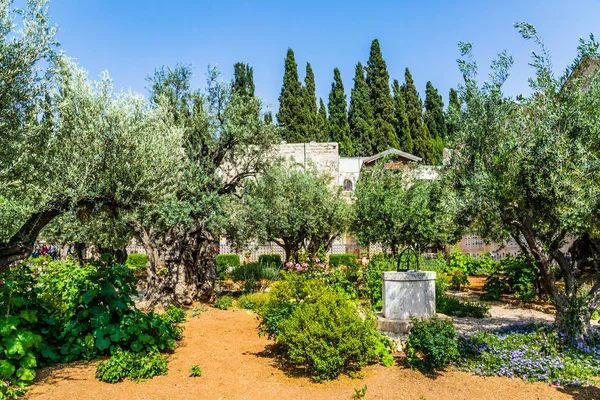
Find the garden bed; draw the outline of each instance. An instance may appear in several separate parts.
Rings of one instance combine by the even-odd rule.
[[[187,319],[183,340],[177,343],[174,353],[169,356],[169,373],[141,383],[129,381],[116,384],[103,383],[94,378],[95,364],[78,363],[40,369],[34,385],[30,387],[26,399],[123,399],[188,399],[192,398],[263,399],[351,399],[355,388],[368,387],[366,398],[397,399],[469,399],[477,398],[496,399],[591,399],[600,397],[600,388],[562,388],[539,383],[530,384],[518,379],[475,376],[469,373],[447,370],[435,375],[426,375],[399,365],[388,368],[376,365],[364,368],[364,378],[354,379],[345,376],[323,384],[313,383],[309,377],[282,364],[273,352],[272,342],[258,336],[256,315],[252,312],[236,309],[223,311],[205,305],[206,311]],[[195,363],[202,368],[202,377],[190,377],[188,371]],[[402,363],[402,357],[396,353],[396,361]]]

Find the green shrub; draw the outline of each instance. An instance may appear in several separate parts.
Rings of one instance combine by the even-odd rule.
[[[135,353],[118,349],[108,360],[97,363],[96,371],[96,378],[104,382],[111,383],[117,383],[127,378],[138,382],[159,375],[165,375],[168,370],[168,359],[157,352],[143,353]]]
[[[423,258],[423,265],[421,269],[427,271],[433,271],[439,274],[444,273],[447,269],[446,259],[444,257],[442,253],[439,253],[437,257],[431,258]]]
[[[393,361],[389,352],[390,342],[386,337],[377,331],[374,319],[370,318],[363,320],[359,314],[354,304],[339,293],[332,290],[326,290],[315,302],[303,302],[286,318],[279,323],[279,334],[276,339],[277,343],[283,346],[286,356],[295,365],[305,367],[316,382],[335,378],[345,371],[358,371],[365,365],[380,362],[391,365]]]
[[[331,254],[329,257],[329,265],[332,267],[347,266],[352,267],[358,264],[357,254],[348,253],[346,254]]]
[[[147,255],[142,253],[130,253],[132,254],[128,254],[127,259],[125,265],[130,268],[136,271],[145,271],[146,269],[147,259]]]
[[[258,262],[262,264],[268,264],[280,266],[282,265],[282,260],[280,255],[278,254],[265,254],[263,255],[259,255],[258,258]]]
[[[13,385],[10,381],[6,381],[0,380],[0,400],[12,400],[16,399],[21,396],[25,396],[26,390],[19,386]]]
[[[188,372],[189,372],[190,376],[193,377],[200,377],[202,374],[201,368],[197,365],[193,365]]]
[[[136,282],[131,269],[114,264],[112,257],[103,256],[98,260],[78,268],[71,262],[50,262],[42,270],[24,263],[4,272],[0,278],[0,378],[18,385],[26,385],[34,379],[36,367],[62,362],[68,362],[83,359],[87,360],[110,354],[120,349],[136,352],[148,352],[174,348],[174,342],[183,336],[176,310],[172,308],[162,315],[142,312],[136,308],[131,297],[136,294]]]
[[[275,284],[269,294],[269,298],[260,314],[261,320],[259,327],[260,336],[266,335],[271,339],[276,338],[279,333],[279,323],[290,315],[299,304],[313,302],[320,298],[328,289],[327,285],[324,281],[312,279],[308,276],[304,274],[288,273],[282,273],[282,279]]]
[[[232,297],[228,296],[222,296],[217,299],[214,304],[214,307],[222,310],[226,310],[230,308],[232,306],[233,302],[233,301]]]
[[[372,306],[373,310],[380,311],[382,307],[382,272],[387,271],[393,271],[396,269],[394,265],[393,260],[387,259],[382,255],[377,255],[371,259],[369,263],[364,266],[362,270],[364,283],[362,296],[368,299]]]
[[[496,301],[500,300],[502,294],[509,293],[510,291],[510,287],[505,277],[494,274],[487,278],[482,288],[483,294],[479,297],[483,300],[489,300]]]
[[[230,267],[233,268],[240,266],[240,259],[239,255],[235,254],[218,254],[216,258],[217,268],[216,279],[220,280],[224,279]]]
[[[414,366],[425,369],[432,369],[441,368],[448,365],[457,359],[459,354],[455,328],[451,322],[435,317],[429,320],[411,319],[412,325],[406,345],[406,349],[407,361]]]
[[[269,298],[269,294],[262,292],[256,292],[254,293],[246,294],[240,297],[237,302],[237,306],[241,308],[250,310],[259,311],[265,306]]]

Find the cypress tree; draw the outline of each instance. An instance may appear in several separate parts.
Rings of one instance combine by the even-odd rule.
[[[305,85],[303,89],[303,104],[304,108],[303,111],[305,134],[305,140],[308,141],[316,140],[319,135],[318,129],[319,129],[317,120],[318,116],[317,110],[316,91],[315,78],[310,63],[306,63],[306,68]]]
[[[449,94],[449,103],[447,111],[447,116],[451,110],[460,111],[461,106],[459,101],[457,92],[451,87]],[[446,117],[447,136],[449,140],[453,139],[457,131],[457,127]]]
[[[395,127],[399,143],[399,150],[411,153],[413,152],[413,143],[406,111],[405,102],[403,98],[398,80],[393,80],[393,87],[394,109],[397,123]]]
[[[305,141],[302,107],[302,88],[298,76],[297,63],[296,65],[293,49],[289,48],[286,55],[282,89],[279,98],[280,106],[277,115],[278,124],[281,128],[283,139],[290,143],[300,143]]]
[[[374,122],[374,133],[372,142],[373,152],[380,152],[392,147],[396,148],[399,146],[398,139],[395,129],[396,122],[394,112],[394,102],[390,92],[389,79],[386,64],[382,56],[378,40],[376,39],[372,42],[369,59],[367,65],[367,76],[366,80],[369,90]]]
[[[328,142],[328,127],[327,112],[325,104],[322,98],[319,98],[319,108],[317,118],[317,122],[318,128],[316,141],[321,143],[324,142]]]
[[[349,134],[346,97],[339,69],[335,67],[334,72],[334,79],[329,96],[328,110],[329,114],[328,126],[330,139],[339,144],[339,154],[344,157],[348,157],[354,154]]]
[[[232,92],[243,96],[247,96],[254,97],[255,93],[255,88],[253,78],[253,69],[247,64],[241,63],[243,62],[239,62],[234,64],[234,80],[232,86]]]
[[[433,86],[429,80],[426,85],[426,96],[424,104],[425,108],[424,117],[424,121],[427,126],[432,138],[433,150],[433,156],[432,163],[441,163],[443,154],[444,145],[447,134],[447,129],[443,109],[443,101],[437,90]]]
[[[405,101],[406,111],[409,124],[411,137],[413,141],[413,153],[422,158],[424,162],[428,163],[433,161],[433,145],[429,131],[423,123],[422,104],[408,67],[405,71],[405,83],[402,87],[402,95]]]
[[[264,122],[266,125],[270,125],[273,124],[273,116],[271,111],[269,111],[265,113],[263,118]]]
[[[373,137],[373,111],[371,106],[368,87],[365,78],[365,69],[359,61],[355,69],[354,86],[351,92],[351,97],[348,118],[351,141],[352,141],[355,156],[369,156],[374,154],[371,141]]]

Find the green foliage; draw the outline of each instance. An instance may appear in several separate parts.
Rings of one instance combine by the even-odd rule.
[[[361,177],[356,186],[356,199],[353,210],[352,230],[356,233],[360,244],[379,243],[395,252],[411,244],[418,252],[430,244],[455,243],[460,231],[451,222],[451,214],[442,199],[445,195],[437,181],[426,181],[414,176],[415,168],[401,172],[386,168],[384,159],[380,164],[362,171]]]
[[[390,92],[390,88],[389,75],[385,61],[383,59],[379,43],[376,38],[371,44],[370,53],[366,69],[366,82],[368,86],[371,103],[371,107],[373,111],[373,126],[372,151],[376,153],[392,148],[398,148],[399,146],[397,133],[395,129],[397,123],[394,111],[394,101]]]
[[[383,254],[372,257],[369,263],[363,267],[364,288],[363,295],[365,297],[369,300],[374,311],[380,311],[382,307],[382,277],[381,273],[385,271],[395,271],[396,269],[393,260],[388,259],[387,260]]]
[[[334,79],[329,96],[328,109],[329,115],[328,124],[329,136],[330,140],[339,144],[339,154],[343,157],[349,157],[354,155],[354,151],[349,132],[346,96],[341,78],[340,72],[338,68],[334,68]]]
[[[206,311],[207,311],[205,307],[201,306],[197,306],[193,308],[191,312],[191,317],[195,318],[196,317],[197,317],[202,313]]]
[[[290,361],[298,366],[305,367],[315,381],[322,381],[336,378],[341,372],[361,370],[362,366],[380,361],[391,366],[392,360],[388,350],[390,346],[389,340],[383,335],[377,331],[375,322],[373,318],[362,319],[355,305],[337,292],[327,289],[316,301],[300,303],[296,309],[286,318],[279,323],[279,334],[276,339],[277,343],[283,346]]]
[[[202,371],[200,367],[197,365],[193,365],[188,372],[189,372],[190,376],[193,377],[199,377],[202,375]]]
[[[465,300],[459,300],[446,295],[444,296],[436,294],[436,310],[441,313],[446,315],[460,317],[466,317],[483,318],[487,316],[490,309],[490,306],[484,303]]]
[[[412,365],[425,369],[435,369],[444,367],[458,359],[459,354],[455,328],[450,321],[444,320],[435,317],[429,320],[422,320],[414,318],[411,321],[412,325],[409,337],[406,344],[407,361]]]
[[[362,64],[358,62],[355,69],[354,86],[351,92],[351,97],[348,115],[349,133],[354,151],[355,156],[369,156],[374,154],[372,147],[372,141],[374,134],[373,129],[373,114],[369,94],[369,88],[365,80],[365,70]]]
[[[344,266],[353,267],[357,266],[358,262],[357,255],[352,253],[345,254],[331,254],[329,257],[329,266],[334,267]]]
[[[321,132],[319,132],[319,125],[317,108],[316,91],[315,76],[310,63],[306,64],[305,84],[302,90],[303,116],[306,133],[305,136],[305,142],[316,141],[321,136]]]
[[[121,381],[126,378],[138,382],[160,375],[166,375],[168,371],[168,360],[157,351],[149,352],[131,352],[118,349],[114,353],[108,360],[104,361],[98,362],[96,369],[96,378],[104,382],[111,383],[116,383]]]
[[[253,311],[259,312],[264,308],[269,299],[269,294],[262,292],[256,292],[254,293],[246,294],[240,297],[237,302],[237,306],[244,309],[255,310]]]
[[[145,271],[146,269],[147,259],[147,255],[142,253],[132,253],[128,254],[127,259],[125,265],[130,268],[131,268],[136,271]]]
[[[282,130],[283,139],[290,143],[300,143],[305,142],[305,130],[302,112],[304,107],[303,106],[302,88],[298,75],[297,63],[296,63],[293,50],[288,47],[285,63],[285,69],[283,79],[283,83],[279,99],[280,104],[277,115],[277,121]]]
[[[104,256],[99,260],[78,268],[73,263],[49,262],[43,269],[31,268],[26,264],[19,265],[2,274],[3,283],[0,287],[0,314],[3,320],[0,331],[0,379],[10,380],[19,384],[28,384],[35,378],[35,367],[61,362],[68,362],[83,359],[87,360],[110,354],[120,349],[135,352],[152,352],[174,348],[174,342],[182,338],[182,329],[179,325],[185,316],[183,311],[173,306],[168,307],[165,314],[145,313],[135,308],[131,296],[136,294],[135,288],[136,282],[131,269],[114,264],[110,257]]]
[[[237,282],[245,282],[245,292],[251,292],[262,287],[262,280],[271,281],[279,279],[281,264],[273,264],[258,262],[254,262],[241,265],[233,269],[230,274],[232,279]]]
[[[410,133],[413,143],[413,154],[423,158],[424,163],[432,163],[434,155],[431,136],[428,127],[423,124],[422,103],[410,72],[407,67],[405,70],[405,82],[402,86],[402,96],[405,102],[406,112],[410,129]]]
[[[246,64],[239,62],[234,64],[234,79],[232,85],[232,93],[239,96],[254,97],[255,93],[255,87],[253,77],[253,68]]]
[[[356,399],[360,399],[365,398],[367,391],[367,386],[366,384],[362,387],[364,388],[358,389],[354,388],[353,398]]]
[[[523,257],[519,256],[517,257],[509,257],[503,258],[497,268],[497,272],[487,278],[483,288],[482,299],[499,300],[502,294],[508,294],[513,293],[521,300],[525,302],[530,302],[536,299],[537,293],[535,286],[536,276],[535,267]]]
[[[222,296],[217,299],[213,305],[214,307],[222,310],[226,310],[230,308],[233,304],[233,298],[230,296]]]
[[[8,381],[0,380],[0,400],[14,400],[20,397],[25,395],[26,391],[25,389],[19,386],[15,385]]]
[[[450,284],[450,290],[461,290],[462,286],[469,286],[468,276],[472,265],[472,257],[463,255],[459,248],[457,246],[454,251],[449,256],[446,266],[446,271]]]
[[[238,254],[219,254],[216,256],[217,270],[217,274],[216,279],[224,279],[230,267],[234,268],[240,266],[240,258]]]
[[[440,146],[436,146],[434,143],[434,157],[431,163],[441,164],[442,158],[443,144],[447,134],[447,128],[443,111],[443,101],[437,90],[433,86],[429,80],[426,85],[426,96],[424,104],[425,109],[424,118],[425,125],[427,126],[432,139],[436,144],[439,140]]]
[[[413,141],[411,136],[410,127],[406,110],[405,101],[402,95],[401,89],[398,80],[393,80],[393,87],[394,109],[397,124],[395,127],[398,138],[399,145],[398,149],[409,153],[413,153]]]
[[[281,255],[277,254],[264,254],[258,256],[258,262],[262,264],[282,265]]]
[[[319,107],[317,120],[318,130],[318,136],[316,141],[320,143],[327,142],[328,140],[328,127],[327,112],[325,104],[322,98],[319,98]]]

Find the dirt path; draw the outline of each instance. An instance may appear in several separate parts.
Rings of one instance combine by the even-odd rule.
[[[460,372],[444,372],[437,376],[427,376],[400,366],[391,367],[373,366],[366,368],[362,379],[352,379],[346,376],[335,381],[322,384],[312,383],[309,378],[282,371],[269,353],[269,340],[257,336],[257,320],[253,314],[240,309],[225,311],[210,308],[197,317],[188,319],[184,338],[169,359],[169,373],[142,383],[126,382],[112,385],[100,382],[94,378],[95,368],[93,363],[87,364],[76,363],[64,366],[41,369],[35,384],[28,391],[27,399],[74,400],[78,399],[109,400],[177,399],[351,399],[355,388],[368,387],[366,399],[413,399],[417,400],[458,399],[583,399],[600,399],[600,388],[569,389],[552,387],[540,383],[528,384],[518,379],[500,378],[483,378]],[[188,371],[194,363],[202,367],[203,377],[193,378],[188,376]]]

